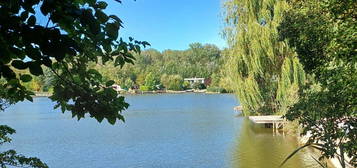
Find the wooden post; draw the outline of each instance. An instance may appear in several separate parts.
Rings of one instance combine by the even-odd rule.
[[[273,133],[275,136],[275,122],[273,122]]]

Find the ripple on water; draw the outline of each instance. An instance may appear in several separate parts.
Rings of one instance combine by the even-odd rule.
[[[0,114],[0,123],[9,125],[17,130],[12,143],[1,148],[13,148],[25,155],[39,157],[51,167],[65,167],[70,168],[87,167],[128,168],[151,167],[156,168],[179,167],[195,167],[210,168],[239,167],[243,168],[276,167],[287,154],[297,147],[295,141],[286,137],[279,136],[273,137],[269,130],[256,130],[251,128],[246,120],[234,117],[233,107],[238,105],[234,95],[226,94],[163,94],[161,95],[138,95],[125,97],[131,106],[123,113],[126,118],[126,123],[119,123],[113,126],[105,122],[99,124],[93,119],[88,118],[78,121],[72,119],[69,112],[63,114],[58,110],[53,110],[54,103],[46,98],[35,98],[34,103],[24,102],[16,104]],[[294,168],[312,166],[308,156],[301,154],[288,163],[287,167]]]

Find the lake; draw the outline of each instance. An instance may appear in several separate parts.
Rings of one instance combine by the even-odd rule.
[[[88,118],[78,121],[72,118],[69,112],[63,113],[53,109],[54,103],[47,98],[35,98],[33,103],[29,102],[22,102],[12,106],[0,113],[0,121],[1,125],[7,124],[18,132],[12,136],[13,140],[11,144],[0,146],[1,151],[12,148],[25,155],[38,157],[51,167],[60,168],[79,168],[96,167],[119,168],[182,168],[186,167],[199,168],[263,168],[277,167],[288,154],[298,147],[296,139],[290,136],[274,135],[270,129],[253,127],[250,121],[242,117],[235,117],[233,107],[239,104],[234,95],[230,94],[191,94],[184,94],[127,95],[125,100],[130,103],[129,109],[123,112],[126,119],[125,123],[120,122],[113,126],[104,121],[100,124],[94,119]],[[297,155],[284,166],[288,168],[318,167],[307,150]]]

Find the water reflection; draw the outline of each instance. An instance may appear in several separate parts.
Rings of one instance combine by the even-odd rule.
[[[237,168],[248,168],[252,167],[257,168],[270,168],[279,167],[280,164],[285,158],[289,154],[298,147],[296,138],[289,136],[284,136],[281,134],[273,134],[272,129],[268,129],[252,124],[248,119],[244,119],[242,125],[239,136],[236,143],[235,149],[232,155],[232,167]],[[304,150],[289,160],[284,166],[284,168],[288,168],[319,167],[313,160],[311,157],[312,153],[308,150]]]
[[[48,98],[35,98],[34,103],[22,102],[8,108],[6,112],[0,114],[0,123],[9,125],[17,130],[11,144],[2,145],[0,150],[5,149],[14,149],[25,155],[39,157],[51,167],[79,168],[83,167],[130,168],[177,168],[185,167],[202,168],[228,168],[232,167],[249,168],[266,168],[277,167],[286,155],[298,146],[292,137],[273,136],[270,129],[252,128],[248,121],[243,118],[235,118],[233,108],[237,103],[233,95],[227,94],[210,95],[206,94],[165,94],[163,95],[135,95],[126,97],[131,106],[123,113],[126,118],[126,123],[119,123],[113,126],[105,122],[99,124],[95,120],[88,118],[78,121],[72,118],[69,112],[63,114],[58,110],[53,110],[54,105]],[[287,167],[293,168],[304,167],[313,167],[308,163],[314,163],[308,154],[301,154],[288,162]]]

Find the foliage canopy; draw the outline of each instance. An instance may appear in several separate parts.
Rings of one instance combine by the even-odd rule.
[[[226,25],[224,33],[229,45],[228,57],[225,65],[226,73],[230,78],[230,82],[236,92],[243,107],[243,111],[244,115],[260,115],[285,114],[289,106],[298,100],[298,95],[297,90],[305,81],[305,73],[294,51],[283,41],[279,41],[277,28],[283,17],[283,13],[290,7],[285,1],[275,0],[229,0],[224,3],[225,13],[224,11]]]
[[[93,65],[93,68],[96,69],[103,74],[104,78],[114,79],[117,84],[124,85],[126,80],[131,79],[136,85],[155,86],[144,81],[148,76],[156,82],[149,82],[160,86],[160,82],[167,88],[175,90],[181,90],[182,86],[171,87],[166,80],[161,80],[167,77],[170,77],[170,81],[174,81],[172,77],[177,75],[181,78],[203,77],[204,78],[215,78],[214,86],[219,86],[222,79],[221,70],[224,59],[222,56],[221,51],[217,46],[210,44],[193,43],[189,45],[189,48],[185,50],[165,50],[161,52],[154,49],[143,50],[140,54],[135,54],[136,61],[134,65],[127,64],[122,67],[124,68],[114,67],[112,61],[105,65]]]
[[[32,101],[32,92],[26,89],[25,83],[32,81],[34,76],[40,76],[44,74],[45,67],[55,74],[53,95],[51,99],[57,103],[56,108],[60,107],[63,112],[67,110],[72,112],[72,116],[79,120],[87,115],[96,119],[100,122],[104,119],[113,124],[118,120],[124,121],[121,111],[127,108],[128,104],[124,101],[124,97],[119,96],[114,90],[108,87],[114,82],[103,78],[97,70],[89,68],[89,63],[93,62],[104,64],[110,60],[115,62],[115,66],[122,66],[126,63],[133,63],[134,59],[133,53],[140,52],[142,46],[148,46],[147,42],[137,41],[130,37],[128,42],[123,41],[119,36],[118,32],[123,23],[120,18],[114,15],[107,15],[104,11],[108,5],[105,1],[90,0],[68,1],[38,0],[0,0],[0,7],[0,95],[0,109],[3,110],[7,105],[26,99]],[[26,159],[12,151],[6,151],[0,155],[1,166],[7,165],[18,166],[24,166],[47,167],[33,158]],[[0,137],[6,142],[10,141],[5,135],[15,133],[6,126],[1,126],[0,130],[6,132],[1,132]],[[41,24],[37,21],[41,17],[47,18],[47,24]],[[120,3],[120,0],[115,0]]]
[[[352,0],[343,1],[341,0],[304,0],[291,2],[292,7],[286,14],[279,28],[279,32],[281,40],[287,40],[291,46],[295,47],[299,57],[306,71],[315,77],[315,82],[307,85],[301,95],[301,99],[289,111],[286,115],[287,119],[292,120],[298,120],[303,127],[303,134],[310,134],[309,143],[320,145],[323,156],[328,158],[335,157],[339,158],[342,167],[346,167],[347,160],[345,154],[350,158],[349,163],[353,166],[357,166],[357,57],[357,51],[356,47],[357,41],[357,13],[355,9],[357,8],[357,2]]]
[[[103,10],[107,7],[107,3],[103,1],[90,0],[74,1],[61,1],[37,0],[31,1],[11,0],[11,1],[0,1],[0,49],[1,53],[0,68],[0,77],[6,79],[6,83],[1,84],[4,89],[6,98],[16,101],[27,99],[32,101],[31,94],[22,84],[31,81],[31,76],[26,73],[15,73],[19,70],[27,70],[31,74],[37,76],[43,75],[43,68],[47,67],[55,74],[58,80],[55,83],[54,96],[50,98],[58,103],[57,107],[61,107],[63,111],[67,110],[71,111],[74,117],[83,118],[85,113],[89,113],[91,117],[95,117],[99,122],[105,117],[110,123],[114,123],[116,119],[124,120],[118,112],[129,106],[111,90],[103,87],[106,82],[96,70],[87,68],[90,62],[100,62],[104,64],[110,60],[114,60],[116,66],[123,66],[126,62],[133,63],[134,58],[131,52],[140,52],[140,45],[146,46],[148,43],[134,40],[130,38],[130,42],[125,42],[120,38],[118,41],[118,31],[122,26],[122,22],[117,16],[105,14]],[[46,25],[41,25],[36,21],[41,15],[49,20]],[[36,6],[39,6],[39,11],[34,10]],[[73,99],[73,104],[67,103]]]

